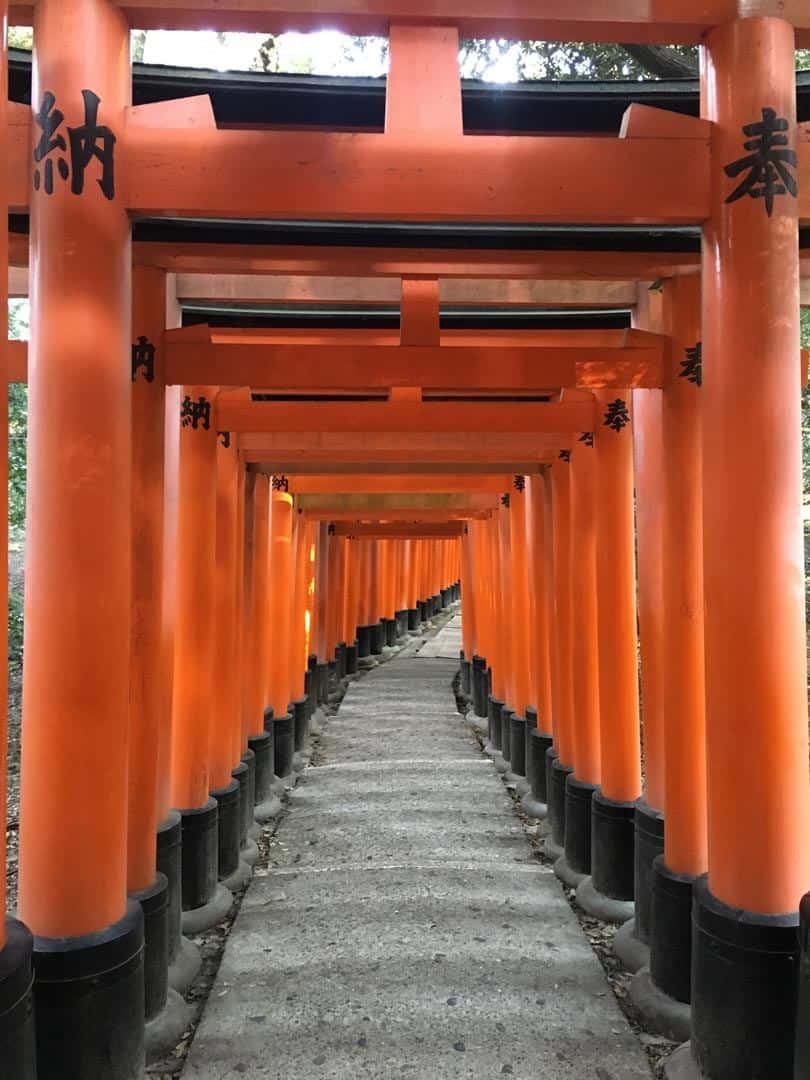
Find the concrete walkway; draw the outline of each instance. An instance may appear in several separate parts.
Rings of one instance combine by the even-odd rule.
[[[470,1078],[489,1080],[504,1075],[527,1080],[651,1080],[646,1057],[620,1011],[554,875],[533,858],[510,799],[489,761],[483,758],[456,711],[450,686],[458,662],[424,656],[441,650],[459,629],[451,623],[419,656],[399,657],[352,684],[337,716],[329,721],[320,747],[326,764],[306,771],[277,834],[270,873],[255,879],[246,894],[183,1075],[183,1080],[320,1080]]]

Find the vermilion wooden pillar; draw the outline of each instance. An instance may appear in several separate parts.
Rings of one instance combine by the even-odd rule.
[[[547,790],[551,835],[546,839],[545,850],[549,856],[560,858],[564,852],[566,807],[565,793],[568,776],[572,774],[574,766],[573,665],[571,505],[571,450],[562,450],[551,468],[552,581],[553,595],[551,607],[556,631],[552,638],[554,645],[552,657],[552,704],[554,716],[553,748],[547,755]]]
[[[545,474],[537,473],[527,477],[528,502],[527,506],[528,564],[530,632],[530,655],[531,701],[537,713],[537,727],[550,735],[553,731],[549,634],[549,616],[550,584],[548,580],[547,539],[550,524],[547,520]]]
[[[600,751],[600,786],[592,801],[591,877],[582,882],[576,895],[584,910],[613,922],[623,922],[631,916],[634,893],[634,827],[635,803],[641,792],[635,559],[633,461],[631,428],[632,406],[628,392],[602,390],[595,393],[598,422],[594,435],[596,460],[597,600]]]
[[[475,594],[476,584],[473,529],[474,523],[469,523],[465,528],[461,543],[462,561],[462,569],[461,576],[463,596],[462,630],[461,681],[462,692],[469,698],[473,697],[471,676],[473,657],[477,655],[478,635],[476,627],[476,598]]]
[[[169,983],[175,981],[178,955],[183,951],[180,938],[181,884],[178,858],[181,833],[180,814],[169,810],[169,764],[165,746],[171,735],[171,712],[164,660],[163,620],[164,554],[165,387],[162,342],[167,316],[167,281],[164,271],[136,266],[133,277],[132,334],[132,630],[130,687],[127,863],[129,893],[143,907],[145,933],[145,1018],[147,1022],[147,1053],[151,1059],[175,1044],[187,1022],[186,1007],[177,994],[169,993]],[[186,966],[193,971],[197,965],[192,945],[186,951]]]
[[[810,885],[808,740],[801,477],[797,143],[794,33],[789,23],[776,18],[748,18],[717,27],[708,35],[704,52],[704,114],[711,122],[711,216],[703,231],[703,478],[707,768],[708,776],[708,876],[695,887],[692,989],[693,1053],[700,1068],[714,1080],[793,1077],[797,902]]]
[[[673,340],[663,394],[663,547],[664,642],[667,661],[663,669],[666,824],[664,854],[656,858],[653,868],[650,931],[650,971],[638,975],[631,992],[644,1009],[651,978],[659,991],[685,1006],[691,998],[691,948],[691,916],[693,884],[707,869],[705,733],[705,676],[703,619],[703,555],[701,421],[702,380],[700,279],[696,276],[671,279],[663,284],[663,329]]]
[[[275,772],[275,749],[279,734],[274,725],[270,694],[271,671],[270,667],[273,584],[271,577],[271,534],[274,506],[271,495],[271,478],[264,474],[256,474],[253,484],[251,512],[246,523],[250,535],[245,547],[245,558],[251,562],[247,573],[249,602],[246,606],[246,631],[244,651],[244,672],[250,683],[250,694],[244,699],[248,710],[246,719],[248,748],[242,759],[254,773],[254,813],[257,820],[263,822],[272,818],[279,808],[271,789]]]
[[[549,527],[547,508],[546,478],[542,472],[527,477],[527,509],[529,645],[530,699],[532,704],[527,711],[526,752],[526,770],[529,789],[522,798],[523,809],[531,817],[546,817],[548,803],[547,756],[553,741],[549,622],[550,585],[547,546]]]
[[[665,764],[664,753],[664,670],[665,664],[662,543],[664,474],[662,435],[662,391],[658,389],[633,390],[632,423],[636,506],[637,592],[640,665],[641,716],[644,736],[644,794],[637,801],[635,819],[636,845],[636,889],[634,917],[619,930],[614,940],[614,950],[628,969],[634,971],[648,963],[651,926],[653,863],[664,847]],[[661,332],[660,292],[646,290],[641,296],[636,323],[646,329]]]
[[[268,702],[277,718],[287,713],[291,698],[290,659],[290,646],[291,618],[295,585],[292,540],[293,501],[291,496],[283,490],[273,489],[271,498],[269,567],[271,580],[267,650],[268,674]]]
[[[601,780],[599,713],[599,659],[598,655],[596,543],[597,531],[596,497],[597,491],[597,465],[593,432],[586,432],[575,442],[571,455],[571,593],[574,773],[566,780],[565,841],[565,858],[556,863],[555,870],[566,882],[578,885],[591,868],[591,821],[592,797]]]
[[[26,640],[20,838],[19,912],[38,937],[36,949],[38,1074],[45,1080],[101,1074],[110,1064],[135,1070],[143,1055],[143,990],[141,966],[142,916],[138,904],[126,902],[127,783],[131,580],[131,371],[130,352],[131,250],[128,211],[114,177],[116,148],[130,100],[129,30],[112,0],[47,0],[36,7],[32,92],[33,105],[30,210],[31,341],[29,346],[28,521],[26,569]],[[103,931],[111,940],[95,952],[86,935]],[[86,155],[87,143],[67,143],[69,127],[103,156]],[[95,962],[114,972],[105,980],[96,979]],[[90,1023],[77,1024],[78,1007]]]
[[[270,480],[265,474],[255,474],[253,490],[250,553],[250,605],[248,614],[249,630],[248,647],[250,651],[250,679],[251,693],[248,705],[247,729],[249,737],[261,734],[264,730],[264,710],[268,702],[268,670],[267,666],[269,623],[269,548],[270,526]]]
[[[130,684],[130,742],[127,858],[128,862],[128,890],[133,893],[148,889],[154,885],[156,857],[155,836],[158,824],[158,748],[162,730],[171,726],[164,687],[162,657],[162,606],[163,572],[165,393],[161,342],[166,319],[166,273],[154,268],[136,267],[133,276],[132,336],[132,636]]]
[[[295,565],[294,570],[296,583],[292,625],[290,635],[290,662],[291,696],[293,700],[302,698],[305,694],[305,677],[307,669],[308,652],[309,592],[312,565],[310,551],[312,545],[313,525],[301,516],[293,514],[295,524],[293,545]]]
[[[216,663],[213,684],[213,711],[209,742],[211,794],[218,804],[218,878],[233,890],[243,885],[249,872],[246,864],[240,858],[243,828],[241,800],[247,789],[241,779],[244,768],[240,753],[235,756],[235,733],[241,734],[241,713],[239,657],[238,522],[240,468],[235,444],[228,431],[218,432],[216,452],[215,577],[214,613],[215,617],[214,652]]]
[[[174,553],[176,602],[175,615],[171,761],[171,790],[173,805],[179,809],[183,820],[183,858],[182,871],[184,927],[188,932],[217,921],[230,902],[223,889],[217,890],[218,858],[218,810],[216,800],[210,796],[210,739],[214,721],[216,583],[216,477],[217,435],[215,410],[216,386],[184,386],[174,421],[178,432],[176,549]]]

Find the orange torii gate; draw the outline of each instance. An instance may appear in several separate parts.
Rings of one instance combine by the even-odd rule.
[[[670,390],[681,375],[701,392],[705,716],[689,701],[689,746],[706,745],[706,857],[702,856],[700,791],[683,793],[665,863],[694,904],[691,1051],[680,1052],[681,1067],[714,1080],[791,1076],[798,901],[810,884],[805,656],[799,480],[798,223],[810,219],[810,146],[795,122],[794,45],[808,42],[810,16],[802,0],[741,7],[732,0],[588,3],[517,4],[505,17],[481,4],[382,2],[349,14],[301,0],[41,1],[10,7],[14,20],[33,22],[36,37],[34,114],[12,107],[2,125],[10,168],[1,181],[8,207],[31,210],[32,309],[29,533],[19,913],[35,934],[38,1077],[99,1075],[113,1054],[120,1075],[135,1076],[142,1061],[140,962],[144,905],[128,901],[128,720],[132,641],[130,621],[132,520],[157,522],[131,499],[131,342],[147,335],[130,323],[132,214],[200,216],[696,224],[704,229],[700,338],[684,298],[673,297],[680,353],[662,389],[665,444],[696,472],[695,438]],[[352,32],[389,32],[391,57],[386,134],[218,131],[206,99],[134,108],[129,104],[129,25],[275,30],[320,25],[325,19]],[[700,121],[634,108],[619,139],[463,135],[456,58],[460,33],[557,39],[701,42],[704,56],[704,105]],[[455,433],[475,442],[495,432],[523,447],[527,467],[545,461],[536,425],[549,436],[556,610],[571,645],[551,663],[563,714],[553,722],[557,762],[591,785],[608,775],[598,654],[592,601],[579,574],[599,590],[598,505],[594,476],[604,424],[593,408],[566,402],[454,406]],[[207,382],[196,374],[177,404],[189,422],[180,434],[171,518],[213,588],[216,576],[203,555],[217,546],[189,482],[205,472],[206,505],[215,505],[216,439],[201,415]],[[397,402],[349,407],[324,404],[316,431],[360,437],[347,449],[401,469],[406,450],[385,448],[383,436],[412,422],[443,427],[431,402]],[[198,617],[216,609],[213,597],[195,589],[190,564],[176,581],[175,705],[200,701],[189,668],[213,652]],[[275,402],[223,401],[223,418],[252,437],[295,435],[305,406],[293,405],[288,421]],[[186,739],[188,716],[172,733],[178,751],[177,798],[208,799],[208,760]],[[28,985],[33,943],[19,923],[11,923],[0,954],[0,989]],[[511,505],[480,542],[482,560],[505,565],[513,523]],[[681,549],[668,467],[662,565]],[[16,1027],[11,1069],[32,1077],[31,1028]],[[679,624],[679,653],[699,684],[695,629]],[[640,385],[634,423],[645,439],[656,422]],[[91,1028],[76,1022],[77,986],[93,992]],[[435,466],[456,471],[461,438],[450,451],[437,444]],[[49,144],[62,119],[76,136],[69,147]],[[431,80],[410,79],[414,62],[431,69]],[[65,51],[71,40],[93,42],[93,49]],[[259,506],[273,503],[259,475]],[[698,528],[696,505],[689,503],[692,541]],[[594,448],[575,438],[597,429]],[[740,529],[755,506],[757,528]],[[692,591],[699,554],[690,548]],[[664,709],[664,745],[674,736]],[[508,583],[492,609],[515,591]]]

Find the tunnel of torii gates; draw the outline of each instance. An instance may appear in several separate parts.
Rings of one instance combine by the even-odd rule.
[[[200,965],[189,934],[219,919],[255,853],[254,822],[272,818],[299,765],[307,731],[339,681],[463,596],[462,684],[497,768],[513,774],[529,814],[551,818],[547,851],[585,909],[622,924],[615,949],[657,1001],[686,1018],[691,1041],[671,1058],[670,1075],[740,1080],[810,1077],[801,962],[800,900],[810,887],[810,840],[800,436],[800,222],[810,222],[810,130],[797,121],[794,47],[810,44],[810,5],[804,0],[513,1],[504,15],[483,0],[378,0],[370,6],[299,0],[48,0],[6,6],[0,15],[35,28],[31,109],[0,96],[4,199],[12,213],[30,213],[30,237],[1,237],[0,266],[31,286],[31,344],[2,343],[7,382],[28,380],[30,396],[19,896],[0,948],[0,1056],[4,1078],[139,1078],[149,1037]],[[206,95],[132,107],[129,27],[280,31],[324,26],[390,38],[384,131],[218,129]],[[464,134],[457,52],[459,36],[701,44],[701,116],[632,105],[614,136]],[[131,244],[132,221],[165,215],[193,219],[585,224],[702,228],[702,257],[652,258],[625,253],[454,251],[319,251]],[[259,288],[275,274],[393,279],[402,299],[399,331],[181,326],[177,272],[210,275],[205,296],[232,298],[240,273]],[[515,305],[531,284],[567,283],[571,307],[599,280],[633,285],[632,329],[455,332],[440,328],[439,295],[451,280],[471,302],[487,303],[487,278],[508,282]]]

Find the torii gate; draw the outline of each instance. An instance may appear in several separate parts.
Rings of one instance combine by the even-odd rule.
[[[57,996],[66,968],[87,974],[88,953],[118,971],[118,1006],[102,993],[94,1001],[96,1031],[124,1032],[115,1047],[120,1075],[136,1075],[143,1047],[136,1030],[120,1021],[138,1015],[139,914],[127,902],[127,691],[130,675],[130,596],[131,214],[284,217],[693,224],[702,225],[703,483],[708,801],[708,877],[695,881],[692,1068],[715,1080],[756,1075],[789,1076],[793,987],[780,973],[795,962],[796,907],[810,883],[802,537],[797,494],[800,483],[797,226],[810,218],[810,145],[795,122],[794,45],[808,42],[810,15],[803,2],[738,4],[731,0],[644,5],[618,0],[597,10],[587,0],[513,5],[507,18],[470,4],[383,3],[348,15],[298,0],[179,0],[117,4],[110,0],[40,0],[9,8],[14,21],[33,21],[36,38],[34,111],[9,109],[6,204],[31,210],[30,485],[20,891],[20,915],[37,935],[37,977],[42,1005],[38,1010],[40,1080],[96,1066],[71,998]],[[129,25],[271,30],[318,25],[325,19],[352,32],[390,32],[391,62],[385,134],[217,131],[204,101],[129,108]],[[557,39],[696,42],[704,44],[704,104],[702,120],[632,109],[620,139],[463,136],[456,59],[459,34],[483,34]],[[32,943],[14,922],[1,955],[25,984]],[[234,424],[283,421],[272,403],[228,404]],[[369,405],[398,412],[399,424],[430,403]],[[515,405],[534,420],[565,406]],[[757,528],[739,528],[756,506]],[[32,1075],[23,1046],[19,1075]],[[412,77],[429,65],[434,80]],[[65,41],[88,43],[66,52]]]

